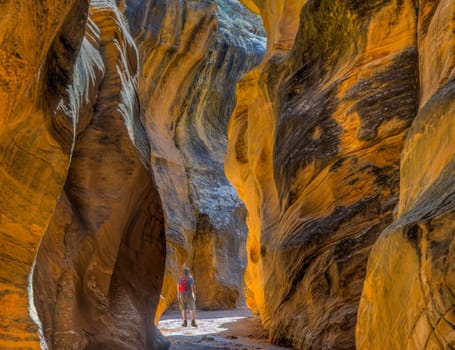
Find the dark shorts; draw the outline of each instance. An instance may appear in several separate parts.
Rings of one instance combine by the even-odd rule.
[[[195,310],[195,301],[191,293],[181,293],[180,301],[179,306],[182,311],[187,309],[188,310]]]

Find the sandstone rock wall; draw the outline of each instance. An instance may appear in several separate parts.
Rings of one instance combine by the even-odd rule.
[[[138,56],[136,46],[114,0],[84,2],[8,2],[1,5],[2,16],[1,96],[2,106],[0,135],[1,145],[0,255],[1,259],[0,333],[0,349],[41,348],[58,349],[136,349],[167,348],[169,344],[152,325],[161,287],[165,254],[164,219],[160,199],[149,168],[150,148],[146,133],[141,123],[137,87]]]
[[[382,349],[386,348],[409,349],[449,349],[455,347],[455,293],[455,206],[454,202],[455,190],[455,89],[455,1],[420,1],[418,36],[420,84],[420,97],[418,114],[409,131],[402,154],[400,178],[400,199],[395,221],[381,235],[370,256],[360,307],[356,335],[358,349]]]
[[[266,56],[260,67],[246,76],[239,84],[237,105],[229,126],[229,141],[226,171],[248,209],[248,265],[245,279],[249,290],[247,303],[259,313],[274,342],[302,348],[329,348],[346,349],[354,347],[356,317],[368,257],[372,246],[382,231],[392,222],[393,212],[399,196],[400,155],[406,133],[417,113],[419,97],[418,81],[419,63],[417,41],[417,8],[413,1],[378,1],[358,2],[322,1],[249,1],[245,3],[263,16],[268,39]]]
[[[231,185],[226,180],[223,169],[226,145],[227,122],[233,108],[235,85],[240,76],[259,62],[264,50],[264,40],[259,19],[255,19],[235,1],[224,1],[205,0],[176,2],[164,1],[147,2],[139,1],[125,1],[125,13],[138,44],[143,67],[140,80],[140,97],[144,110],[145,123],[152,147],[151,161],[163,202],[166,221],[167,255],[166,270],[161,302],[157,316],[172,302],[176,295],[176,281],[184,265],[191,266],[197,285],[198,307],[208,309],[231,308],[237,305],[243,289],[242,277],[245,264],[244,242],[246,235],[244,223],[244,209]]]
[[[236,106],[230,121],[228,132],[228,147],[225,164],[226,175],[236,188],[237,192],[248,210],[246,221],[248,229],[247,248],[248,265],[245,273],[246,293],[246,300],[249,307],[260,314],[265,325],[269,324],[265,309],[263,272],[261,255],[261,236],[265,229],[272,227],[278,215],[277,192],[273,177],[272,162],[273,133],[274,129],[273,103],[275,99],[274,86],[270,91],[266,85],[267,73],[263,74],[267,66],[279,61],[291,47],[298,28],[298,21],[299,9],[304,3],[276,2],[268,3],[247,1],[243,2],[252,10],[261,14],[267,35],[267,49],[262,64],[245,75],[238,84]]]
[[[267,35],[266,52],[260,23],[233,0],[166,0],[4,1],[0,4],[0,264],[0,349],[165,349],[170,345],[153,326],[154,313],[158,317],[175,297],[175,281],[183,264],[192,266],[198,288],[198,305],[203,308],[229,308],[238,304],[242,288],[241,272],[244,267],[244,219],[248,228],[245,281],[247,305],[260,314],[273,342],[301,348],[359,349],[443,349],[455,347],[454,278],[455,108],[455,0],[402,0],[347,1],[343,0],[242,0],[250,10],[261,15]],[[226,146],[226,126],[235,103],[229,126],[225,170],[247,210],[247,214],[222,172]],[[243,77],[233,92],[238,79],[262,60],[261,64]]]
[[[65,2],[43,1],[38,3],[34,1],[4,1],[0,6],[2,14],[0,21],[0,171],[0,291],[0,348],[24,348],[39,349],[38,328],[31,319],[27,289],[30,285],[29,277],[40,242],[51,218],[65,181],[70,157],[70,148],[58,142],[53,136],[53,132],[49,127],[52,122],[51,112],[55,105],[48,105],[46,97],[50,94],[52,88],[61,88],[60,81],[56,80],[56,86],[50,88],[43,80],[43,74],[46,58],[54,41],[59,34],[66,31],[72,21],[85,23],[88,2],[64,1]],[[76,31],[68,45],[69,49],[77,50],[84,34]]]

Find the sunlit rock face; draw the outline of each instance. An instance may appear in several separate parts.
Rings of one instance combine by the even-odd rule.
[[[239,84],[237,105],[229,125],[229,139],[226,172],[248,209],[248,264],[245,278],[248,290],[247,304],[260,314],[274,342],[304,349],[350,349],[354,347],[356,318],[368,257],[372,246],[380,234],[392,222],[393,210],[398,201],[400,155],[406,133],[416,115],[418,103],[417,11],[413,1],[361,1],[245,1],[246,5],[262,15],[268,38],[267,51],[261,66],[248,74]]]
[[[61,349],[164,349],[170,346],[153,326],[153,317],[158,302],[164,268],[165,251],[164,218],[160,201],[149,166],[150,148],[145,129],[141,124],[137,88],[137,74],[139,63],[136,47],[115,1],[106,0],[86,2],[7,2],[0,5],[3,14],[1,19],[0,98],[2,102],[0,138],[1,171],[0,228],[1,289],[0,298],[0,349],[40,348]]]
[[[421,1],[418,21],[419,25],[418,38],[420,82],[420,99],[418,114],[408,133],[401,158],[400,199],[395,221],[382,234],[372,251],[368,264],[367,274],[359,310],[356,338],[358,349],[449,349],[455,347],[455,234],[455,142],[455,35],[453,29],[455,25],[455,1]]]
[[[243,288],[243,272],[245,265],[245,249],[246,229],[244,223],[245,212],[234,189],[226,180],[223,167],[227,140],[227,123],[234,105],[235,84],[242,74],[258,63],[263,55],[265,42],[259,18],[251,14],[236,1],[229,0],[212,0],[172,2],[163,0],[151,2],[127,0],[125,4],[125,13],[138,46],[143,65],[140,80],[140,96],[145,124],[152,148],[151,161],[162,200],[166,219],[167,261],[161,302],[157,316],[172,302],[176,295],[176,282],[184,264],[192,267],[196,282],[198,307],[206,309],[232,308],[238,304]]]
[[[38,328],[32,320],[29,311],[28,296],[29,276],[37,251],[39,243],[48,225],[64,184],[69,163],[71,138],[65,145],[55,139],[52,126],[55,104],[47,98],[56,90],[60,90],[74,59],[61,71],[53,86],[48,86],[43,80],[46,59],[56,37],[61,33],[72,33],[66,45],[69,51],[77,51],[81,43],[87,13],[88,1],[52,1],[3,1],[0,5],[0,106],[0,322],[0,349],[39,349]],[[74,26],[74,33],[69,29]]]

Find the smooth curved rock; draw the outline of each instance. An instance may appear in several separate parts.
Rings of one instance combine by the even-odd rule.
[[[87,2],[57,4],[50,2],[30,3],[27,8],[7,2],[1,24],[10,25],[17,20],[37,27],[28,33],[20,27],[5,28],[0,59],[6,70],[13,55],[18,59],[6,74],[1,75],[1,97],[8,109],[1,111],[0,153],[2,158],[0,236],[1,277],[0,310],[0,348],[5,349],[33,348],[54,349],[167,349],[169,344],[152,324],[161,288],[165,256],[164,220],[160,199],[150,169],[150,147],[144,127],[141,123],[137,87],[138,56],[136,46],[115,1],[106,0]],[[31,43],[29,38],[37,36],[36,43]]]
[[[395,221],[381,235],[370,256],[359,312],[356,335],[358,349],[446,349],[455,347],[455,234],[455,147],[453,141],[455,137],[455,36],[453,30],[455,26],[455,0],[438,2],[422,1],[419,14],[419,36],[420,105],[418,114],[408,134],[401,158],[400,200]]]
[[[62,2],[48,1],[3,1],[0,5],[0,99],[0,296],[0,349],[40,349],[38,327],[32,319],[36,316],[33,312],[33,301],[29,300],[31,289],[30,276],[40,241],[48,225],[63,187],[70,161],[71,138],[64,143],[56,138],[51,126],[55,118],[55,105],[49,99],[53,89],[67,83],[64,71],[54,87],[48,86],[43,79],[44,70],[50,68],[46,61],[52,46],[62,32],[67,31],[69,26],[78,23],[84,28],[87,15],[88,1],[66,1]],[[76,30],[66,48],[77,51],[81,43],[83,33]],[[66,72],[70,73],[72,68],[70,60]]]
[[[149,169],[149,145],[145,131],[140,121],[137,81],[138,57],[135,44],[127,29],[120,12],[114,3],[107,1],[92,1],[86,33],[76,65],[75,78],[69,97],[81,102],[76,142],[64,191],[40,249],[36,264],[34,279],[35,300],[47,341],[54,349],[97,349],[101,348],[136,349],[168,348],[170,343],[160,338],[152,323],[158,302],[164,268],[165,250],[164,225],[161,203]],[[78,100],[77,95],[84,95],[88,98]]]
[[[299,348],[327,348],[350,349],[354,346],[356,317],[368,257],[371,247],[381,232],[392,220],[392,211],[398,199],[400,155],[406,132],[416,114],[418,99],[418,62],[416,36],[417,30],[416,9],[412,1],[392,1],[352,2],[330,1],[254,1],[263,18],[268,38],[267,53],[261,66],[246,76],[239,85],[237,106],[230,123],[226,172],[248,209],[248,263],[246,275],[248,305],[259,313],[274,342]]]
[[[264,50],[260,27],[256,28],[248,22],[253,16],[235,1],[206,1],[160,2],[125,1],[125,13],[138,45],[143,66],[140,82],[140,96],[144,111],[145,123],[152,147],[151,161],[163,202],[166,219],[167,256],[165,277],[162,293],[163,297],[156,317],[170,305],[176,296],[176,281],[185,263],[193,269],[197,287],[198,307],[208,309],[232,308],[238,304],[243,288],[242,278],[245,262],[244,243],[245,239],[244,210],[233,188],[226,180],[223,169],[226,145],[227,124],[234,102],[235,84],[243,73],[258,63]]]

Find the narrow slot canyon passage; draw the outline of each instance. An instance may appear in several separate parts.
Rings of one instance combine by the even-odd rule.
[[[233,349],[436,350],[455,347],[455,0],[64,0],[4,0],[0,2],[0,300],[0,350],[150,350]],[[180,291],[191,294],[191,283],[177,290],[184,268],[189,268],[195,285],[197,327],[183,326],[177,299]]]

